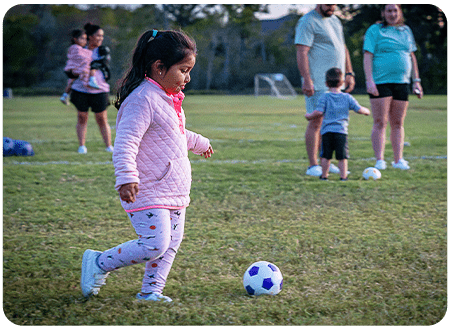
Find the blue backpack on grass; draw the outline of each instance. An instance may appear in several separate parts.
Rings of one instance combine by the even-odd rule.
[[[12,156],[34,156],[34,152],[32,147],[30,143],[26,141],[18,140],[14,140],[7,137],[3,137],[3,157]]]

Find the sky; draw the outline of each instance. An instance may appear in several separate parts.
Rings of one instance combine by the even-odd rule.
[[[256,16],[260,19],[276,19],[284,16],[288,14],[290,9],[295,9],[300,12],[305,13],[306,13],[313,9],[317,5],[313,4],[269,4],[269,14],[259,14]]]

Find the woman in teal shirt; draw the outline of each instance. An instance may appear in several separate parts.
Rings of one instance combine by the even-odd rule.
[[[403,24],[403,16],[400,5],[390,4],[383,7],[382,14],[383,22],[372,25],[366,32],[363,49],[364,53],[364,68],[366,79],[367,91],[369,95],[374,121],[372,132],[372,145],[377,161],[375,167],[381,170],[386,169],[386,164],[384,160],[385,138],[387,123],[389,122],[391,129],[390,137],[394,155],[393,167],[405,170],[410,168],[407,161],[403,160],[404,130],[404,121],[408,105],[408,86],[412,75],[414,92],[421,99],[423,92],[420,82],[417,60],[414,53],[417,49],[413,35],[409,27]]]

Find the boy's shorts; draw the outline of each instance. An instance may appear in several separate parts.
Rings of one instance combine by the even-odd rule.
[[[331,133],[325,133],[322,137],[322,145],[320,157],[327,159],[332,159],[333,153],[335,151],[337,161],[338,160],[349,159],[349,154],[347,136],[346,134],[339,133],[335,133],[329,132]]]
[[[316,90],[313,95],[309,97],[305,95],[306,111],[306,113],[311,113],[316,109],[318,102],[319,98],[326,92],[328,92],[325,90]]]

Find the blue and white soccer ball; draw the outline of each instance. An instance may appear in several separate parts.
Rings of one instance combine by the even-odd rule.
[[[368,180],[372,178],[374,180],[380,179],[381,177],[381,173],[377,168],[373,167],[368,167],[370,168],[366,168],[363,172],[363,178],[366,180]]]
[[[244,287],[249,295],[256,295],[256,296],[264,294],[272,295],[276,295],[281,291],[283,283],[283,278],[281,272],[277,266],[273,264],[266,261],[259,261],[252,264],[246,271],[243,278],[243,283]]]

